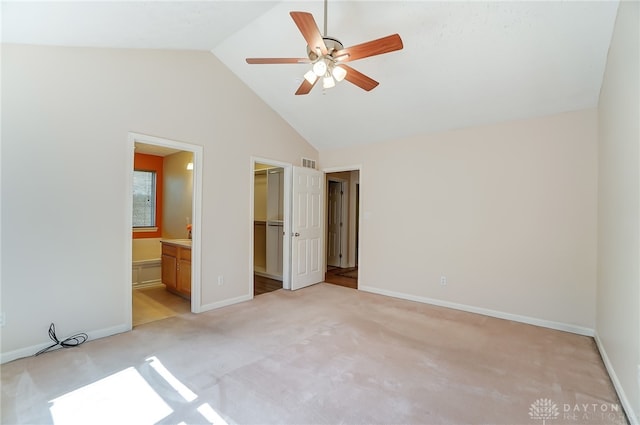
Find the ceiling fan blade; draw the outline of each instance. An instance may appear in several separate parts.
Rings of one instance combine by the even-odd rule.
[[[327,54],[327,49],[319,29],[313,17],[313,15],[307,12],[302,12],[292,11],[290,14],[306,41],[310,49],[315,50],[315,48],[320,48],[322,55]]]
[[[360,44],[337,51],[333,56],[341,62],[347,62],[368,57],[403,49],[403,44],[399,34],[394,34],[385,37]],[[343,54],[345,58],[340,58]]]
[[[309,93],[319,79],[315,79],[317,80],[313,83],[309,83],[306,79],[303,79],[302,83],[299,87],[295,93],[295,95],[305,95]]]
[[[309,63],[311,62],[309,58],[246,58],[246,62],[249,64],[281,64],[302,63]]]
[[[347,71],[345,78],[346,80],[359,87],[366,91],[370,91],[380,84],[376,81],[356,70],[355,69],[343,64],[339,66],[343,68]]]

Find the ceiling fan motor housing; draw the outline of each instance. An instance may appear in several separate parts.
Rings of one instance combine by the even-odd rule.
[[[334,52],[340,51],[340,50],[344,49],[343,44],[338,40],[334,38],[330,37],[323,37],[324,42],[328,52],[328,55],[332,56]],[[307,54],[310,60],[313,61],[317,60],[319,57],[317,53],[315,48],[311,50],[310,46],[307,46]]]

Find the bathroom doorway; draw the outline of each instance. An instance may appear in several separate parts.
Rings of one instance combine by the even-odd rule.
[[[200,287],[200,235],[201,175],[200,168],[202,147],[131,133],[129,139],[132,144],[133,154],[131,184],[131,264],[132,270],[131,279],[128,283],[129,291],[128,303],[131,307],[131,326],[135,326],[190,312],[198,312]]]

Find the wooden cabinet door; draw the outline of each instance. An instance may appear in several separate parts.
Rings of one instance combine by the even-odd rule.
[[[183,259],[180,259],[179,264],[177,278],[177,290],[182,293],[186,295],[190,296],[191,290],[191,262]]]
[[[191,249],[181,247],[178,251],[178,263],[177,286],[177,290],[181,293],[185,295],[190,297],[191,289]]]
[[[177,258],[173,256],[167,255],[162,255],[161,261],[162,279],[162,283],[165,284],[168,289],[177,289]]]

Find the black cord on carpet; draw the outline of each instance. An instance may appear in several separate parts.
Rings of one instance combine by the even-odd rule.
[[[88,340],[88,335],[85,333],[79,333],[60,341],[58,339],[55,332],[55,327],[53,323],[51,323],[48,333],[51,340],[55,343],[37,352],[35,356],[42,354],[50,350],[59,345],[62,348],[66,348],[75,347],[83,343]]]

